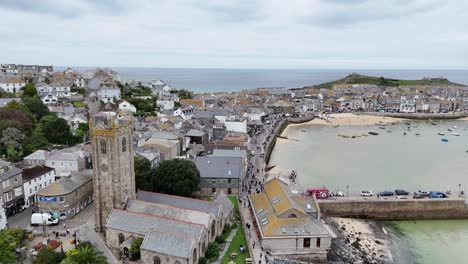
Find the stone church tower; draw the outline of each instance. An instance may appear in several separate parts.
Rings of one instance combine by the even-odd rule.
[[[132,115],[127,112],[118,112],[110,111],[108,112],[99,112],[94,115],[90,123],[90,127],[93,150],[94,191],[95,215],[95,227],[97,232],[103,232],[110,211],[114,208],[123,208],[127,199],[135,198],[135,179],[132,137],[133,131],[133,122]]]

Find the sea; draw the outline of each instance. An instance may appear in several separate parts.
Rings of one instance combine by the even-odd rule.
[[[380,70],[358,69],[273,69],[226,69],[160,68],[114,67],[108,67],[119,73],[123,81],[134,80],[144,82],[159,79],[163,80],[172,87],[179,89],[186,89],[198,93],[208,93],[224,91],[237,91],[268,87],[299,88],[336,80],[344,77],[352,73],[382,77],[405,79],[421,79],[427,77],[444,77],[455,83],[468,84],[468,70]],[[97,67],[72,67],[80,73]],[[56,70],[63,70],[68,67],[58,66]]]
[[[412,193],[419,190],[432,191],[451,191],[452,195],[458,196],[460,190],[466,191],[468,184],[468,121],[438,121],[436,126],[428,122],[420,122],[412,121],[408,132],[408,125],[403,123],[388,126],[383,130],[375,125],[365,126],[341,126],[335,129],[331,126],[315,125],[292,126],[288,130],[288,138],[298,140],[276,144],[269,163],[278,166],[281,171],[297,170],[298,182],[303,189],[324,186],[334,191],[345,191],[348,184],[350,194],[357,194],[363,190],[369,190],[375,193],[387,190],[404,189]],[[437,220],[432,221],[395,221],[387,224],[403,236],[409,247],[397,247],[397,255],[403,256],[403,260],[396,257],[396,263],[422,263],[426,264],[457,263],[468,263],[468,220]],[[380,135],[355,138],[342,138],[337,134],[352,135],[361,135],[374,130]],[[460,135],[451,135],[449,128]],[[439,132],[445,133],[445,137],[438,135]],[[443,143],[442,138],[448,139]]]

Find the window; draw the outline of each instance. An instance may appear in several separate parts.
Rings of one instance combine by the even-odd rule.
[[[54,164],[56,163],[52,162],[52,166],[56,165]]]
[[[193,263],[195,264],[198,260],[197,256],[197,252],[196,247],[193,252]]]
[[[303,243],[303,247],[306,248],[310,248],[310,240],[312,239],[308,238],[304,238]]]
[[[41,190],[42,188],[42,182],[39,187]]]
[[[18,182],[19,180],[19,178],[17,177],[15,177],[15,182]]]
[[[316,247],[319,248],[320,248],[321,240],[321,239],[319,236],[316,241]]]
[[[32,193],[32,188],[30,188],[30,192],[28,193]]]
[[[37,186],[35,186],[35,191],[37,191]]]
[[[212,193],[215,193],[216,192],[216,188],[212,188]]]
[[[232,194],[232,189],[230,188],[228,188],[228,193],[229,195]]]
[[[7,202],[12,200],[13,199],[13,195],[11,190],[10,192],[4,193],[4,200]]]
[[[126,139],[124,136],[122,139],[122,152],[126,152],[127,148]]]
[[[10,186],[10,180],[9,179],[5,179],[7,180],[3,181],[3,188],[6,188]]]
[[[101,154],[105,155],[106,153],[107,155],[107,147],[106,142],[105,140],[101,140],[100,142]]]
[[[79,190],[77,190],[76,193],[76,197],[79,197]]]
[[[50,180],[49,178],[49,184],[53,183],[52,182],[51,178]]]
[[[119,245],[123,243],[124,241],[124,235],[121,233],[118,234]]]
[[[216,179],[214,178],[212,178],[212,183],[216,183]]]
[[[161,259],[159,257],[155,256],[153,259],[153,264],[161,264]]]
[[[231,178],[228,178],[228,183],[231,183]]]

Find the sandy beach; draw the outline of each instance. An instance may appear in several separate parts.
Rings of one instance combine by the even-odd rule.
[[[308,122],[300,124],[289,124],[287,128],[282,132],[281,136],[287,136],[289,128],[297,126],[318,125],[341,126],[364,125],[372,125],[376,123],[384,123],[384,124],[400,122],[404,121],[406,119],[380,116],[366,115],[356,115],[352,113],[339,113],[337,114],[332,114],[327,116],[328,118],[327,120],[316,118]],[[286,141],[279,142],[282,143],[287,142],[287,139]]]

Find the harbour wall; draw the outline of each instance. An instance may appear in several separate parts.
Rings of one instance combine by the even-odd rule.
[[[443,113],[393,113],[385,112],[381,113],[377,112],[355,112],[352,114],[361,115],[368,115],[381,116],[397,118],[413,119],[420,120],[431,120],[458,119],[468,117],[468,113],[466,112]]]
[[[468,210],[464,199],[460,198],[440,199],[400,200],[347,200],[346,198],[338,200],[318,200],[322,215],[333,217],[345,217],[369,219],[382,220],[424,220],[447,219],[468,219]]]
[[[314,116],[303,116],[305,117],[293,118],[287,118],[282,120],[278,125],[275,130],[275,131],[269,140],[266,147],[265,158],[265,164],[268,164],[270,159],[271,153],[273,151],[275,144],[276,146],[276,141],[277,137],[281,135],[284,130],[290,124],[299,124],[308,122],[314,119]]]

